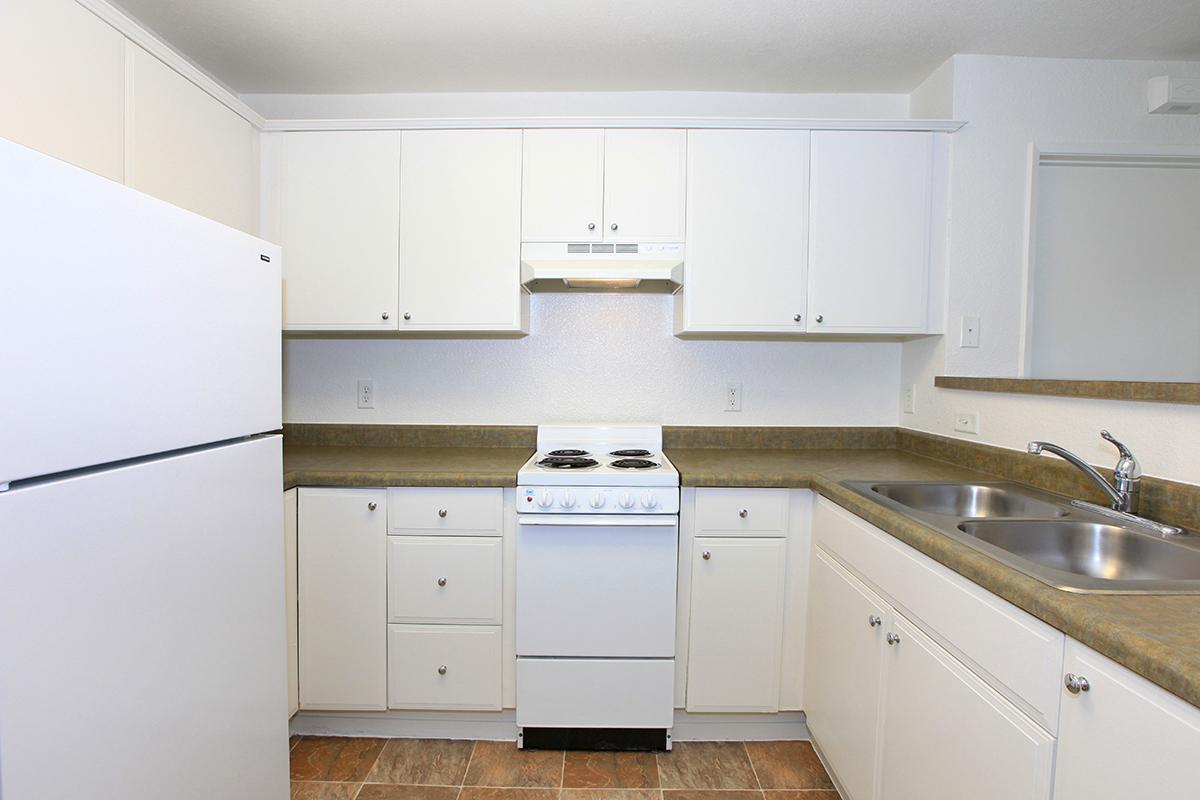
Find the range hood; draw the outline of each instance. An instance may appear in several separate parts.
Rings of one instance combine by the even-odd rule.
[[[530,292],[571,292],[623,291],[673,293],[681,287],[683,278],[683,245],[679,243],[597,243],[526,243],[522,245],[521,262],[521,278],[523,287]]]

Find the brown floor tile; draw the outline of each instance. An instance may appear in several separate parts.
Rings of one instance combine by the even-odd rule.
[[[764,792],[765,800],[841,800],[839,793],[835,790],[829,789],[827,790],[809,790],[787,791],[771,790]]]
[[[456,800],[460,788],[456,786],[427,786],[380,784],[365,783],[355,800]]]
[[[745,742],[745,744],[758,779],[763,789],[833,789],[833,785],[810,743],[805,741]]]
[[[340,782],[325,782],[291,781],[290,800],[353,800],[360,787],[360,783]]]
[[[756,790],[663,790],[664,800],[763,800],[763,792]]]
[[[643,752],[610,752],[569,751],[565,755],[565,764],[563,776],[563,788],[655,789],[659,786],[658,772],[655,754]]]
[[[371,769],[383,748],[386,740],[370,738],[304,736],[291,751],[291,776],[292,780],[325,781],[362,781]]]
[[[559,793],[558,788],[496,788],[474,787],[463,787],[459,796],[459,800],[557,800]]]
[[[661,784],[664,789],[757,790],[759,786],[745,748],[741,742],[685,742],[674,744],[674,749],[669,753],[658,753],[658,762]]]
[[[369,783],[414,784],[449,786],[461,786],[474,745],[474,741],[466,740],[411,739],[389,739],[384,747],[373,768],[364,780]]]
[[[662,794],[660,790],[656,789],[602,788],[564,788],[559,795],[559,800],[661,800]]]
[[[519,750],[513,742],[490,742],[480,741],[476,744],[464,782],[467,786],[504,787],[561,787],[564,753],[557,751]]]

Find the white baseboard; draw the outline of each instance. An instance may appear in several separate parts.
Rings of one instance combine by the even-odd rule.
[[[514,711],[509,709],[499,712],[427,712],[405,711],[370,712],[331,712],[301,711],[290,720],[291,734],[363,737],[473,739],[515,742],[517,730]],[[784,712],[773,714],[699,714],[676,710],[672,741],[808,740],[809,736],[803,712]]]

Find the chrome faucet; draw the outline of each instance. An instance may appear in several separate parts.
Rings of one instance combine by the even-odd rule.
[[[1130,514],[1136,514],[1138,509],[1139,487],[1142,471],[1136,458],[1124,444],[1117,440],[1106,430],[1101,430],[1101,437],[1116,446],[1120,455],[1113,472],[1112,484],[1081,458],[1069,451],[1055,444],[1039,441],[1031,441],[1027,447],[1029,453],[1036,455],[1046,451],[1062,458],[1076,467],[1095,482],[1105,493],[1110,500],[1112,509]]]

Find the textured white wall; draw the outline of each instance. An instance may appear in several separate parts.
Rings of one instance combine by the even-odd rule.
[[[1150,116],[1146,110],[1146,79],[1158,74],[1200,75],[1200,63],[1039,59],[983,56],[954,56],[952,67],[952,113],[969,123],[953,137],[947,338],[902,344],[901,399],[905,386],[917,385],[917,414],[900,414],[900,424],[911,428],[1021,449],[1030,438],[1050,439],[1079,452],[1097,464],[1115,463],[1112,448],[1098,439],[1099,428],[1107,427],[1133,447],[1148,474],[1200,484],[1200,407],[1039,397],[934,389],[934,375],[1016,376],[1020,350],[1022,272],[1026,240],[1028,154],[1030,143],[1111,143],[1157,145],[1200,143],[1200,117]],[[958,347],[958,331],[963,314],[981,317],[981,341],[978,349]],[[980,411],[980,435],[955,434],[952,417],[958,411]],[[1108,319],[1098,319],[1082,334],[1103,348]],[[946,81],[930,80],[924,89],[945,102]],[[921,102],[937,105],[940,99],[926,96]]]
[[[706,341],[681,340],[672,335],[672,298],[661,295],[591,294],[537,294],[531,298],[531,336],[515,340],[344,339],[340,340],[288,339],[284,348],[284,419],[290,422],[344,422],[522,424],[601,421],[725,425],[893,425],[897,423],[896,388],[899,378],[899,344],[894,342]],[[723,412],[724,387],[729,379],[743,383],[743,412]],[[373,379],[376,395],[375,410],[356,409],[356,380]]]

